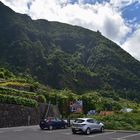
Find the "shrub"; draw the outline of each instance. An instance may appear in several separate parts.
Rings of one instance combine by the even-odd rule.
[[[84,117],[84,114],[80,113],[72,113],[71,115],[70,113],[70,118],[73,119],[80,118]]]
[[[3,72],[0,72],[0,78],[3,78],[4,80],[5,77]]]
[[[116,113],[112,115],[108,116],[104,116],[96,115],[92,117],[104,123],[107,130],[108,129],[116,129],[121,130],[119,129],[126,130],[140,130],[140,112],[136,113]]]
[[[0,103],[14,104],[26,106],[33,107],[37,107],[38,105],[37,101],[34,100],[21,97],[14,96],[4,95],[0,94]]]
[[[13,89],[0,87],[0,94],[6,95],[17,96],[18,96],[31,99],[36,100],[36,101],[41,103],[45,103],[46,101],[45,97],[43,95],[39,95],[36,93],[31,92],[21,91]]]
[[[37,95],[36,98],[37,101],[41,103],[45,103],[46,101],[46,100],[45,96],[41,95]]]

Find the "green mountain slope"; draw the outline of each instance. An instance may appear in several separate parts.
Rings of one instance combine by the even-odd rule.
[[[79,27],[60,23],[56,22],[49,22],[45,20],[31,20],[31,18],[26,15],[16,13],[7,7],[0,3],[0,65],[9,69],[15,73],[20,73],[29,74],[33,76],[38,81],[53,88],[59,89],[68,88],[74,91],[79,92],[83,92],[93,90],[115,92],[123,97],[127,96],[123,93],[127,93],[128,98],[135,99],[138,97],[140,100],[140,62],[136,60],[114,43],[103,36],[101,34],[99,31],[95,32]]]

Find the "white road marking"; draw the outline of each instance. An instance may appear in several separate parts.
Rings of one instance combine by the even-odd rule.
[[[115,139],[117,140],[125,140],[125,138],[133,137],[136,136],[140,135],[140,133],[136,133],[138,134],[134,134],[125,136],[118,138]]]
[[[93,137],[100,136],[108,135],[110,134],[117,133],[115,131],[113,132],[108,132],[95,135],[85,136],[91,138]]]
[[[127,139],[115,138],[111,138],[114,140],[125,140]]]
[[[60,133],[66,135],[71,135],[73,133],[67,133],[69,132],[65,133]]]
[[[52,133],[54,131],[42,131],[48,133]]]
[[[23,129],[21,130],[14,130],[14,132],[20,132],[25,131]]]

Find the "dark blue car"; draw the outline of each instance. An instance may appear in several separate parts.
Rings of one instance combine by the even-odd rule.
[[[42,130],[45,129],[50,129],[48,130],[63,128],[67,128],[68,126],[67,122],[64,121],[64,120],[57,118],[46,118],[48,119],[44,119],[40,121],[40,127]]]

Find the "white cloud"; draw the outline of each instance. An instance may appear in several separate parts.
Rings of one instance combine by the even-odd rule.
[[[139,2],[140,4],[140,0],[110,0],[110,4],[115,7],[120,9],[132,4],[136,2]]]
[[[102,33],[104,35],[119,44],[128,33],[130,30],[129,26],[126,25],[125,22],[122,17],[120,12],[114,8],[108,3],[104,3],[102,4],[96,3],[95,5],[85,4],[81,4],[85,2],[82,0],[81,1],[79,0],[79,3],[72,4],[68,4],[68,3],[62,6],[62,1],[52,0],[42,0],[40,3],[40,0],[35,0],[31,7],[30,11],[28,14],[34,19],[42,18],[45,19],[52,21],[58,21],[71,24],[73,25],[77,25],[96,31],[96,30],[100,30]]]
[[[2,2],[13,9],[14,9],[14,11],[21,13],[27,13],[28,9],[27,4],[32,1],[34,0],[0,0]]]
[[[49,20],[50,21],[57,21],[67,23],[74,25],[78,25],[95,31],[98,30],[105,36],[109,38],[119,44],[121,43],[121,42],[130,31],[130,27],[126,25],[121,15],[121,12],[117,10],[109,3],[100,3],[102,4],[97,3],[93,5],[89,4],[84,4],[86,0],[78,0],[78,3],[73,4],[69,4],[70,0],[21,0],[23,1],[15,0],[2,0],[3,2],[7,4],[11,7],[18,12],[25,13],[29,15],[34,19],[40,19],[40,18]],[[28,3],[32,1],[32,5],[31,5],[29,10],[27,10],[27,3]],[[117,5],[115,4],[117,3],[112,0],[111,0],[114,5]]]
[[[122,46],[122,48],[128,52],[130,52],[132,56],[139,60],[140,62],[140,25],[137,30],[130,36]]]

